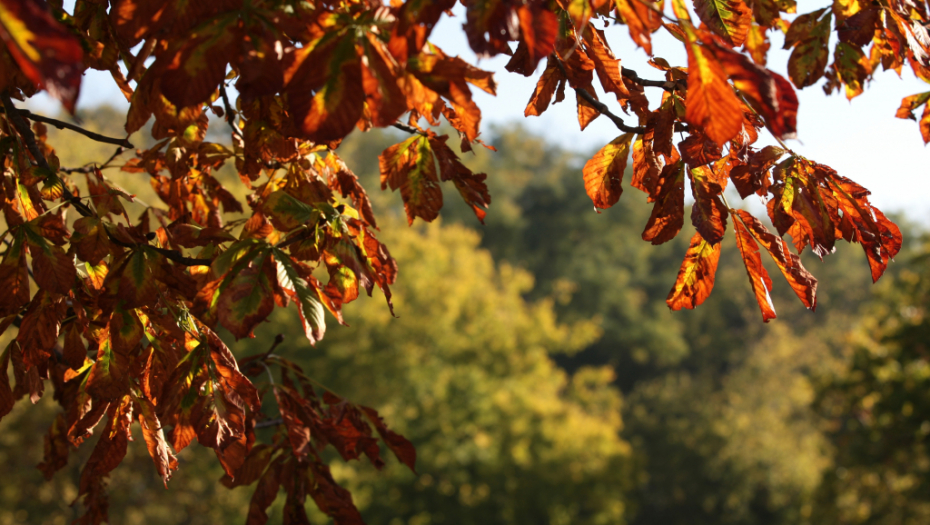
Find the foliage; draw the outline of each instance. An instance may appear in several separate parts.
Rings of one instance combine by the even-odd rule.
[[[306,497],[339,524],[360,522],[359,511],[319,455],[328,444],[346,461],[364,456],[381,467],[378,439],[412,470],[415,456],[410,443],[389,429],[374,409],[350,402],[319,386],[294,363],[263,352],[237,359],[217,333],[220,328],[245,339],[278,308],[294,303],[309,343],[319,343],[326,331],[326,312],[342,324],[342,306],[378,287],[392,310],[391,291],[399,268],[376,234],[378,224],[367,191],[336,150],[351,131],[393,126],[411,135],[379,156],[381,187],[400,191],[408,221],[436,219],[444,200],[440,182],[450,182],[480,221],[491,201],[486,175],[468,168],[437,128],[442,119],[458,133],[460,151],[479,146],[480,116],[471,87],[495,94],[494,77],[428,42],[430,31],[454,0],[397,2],[181,1],[78,0],[70,13],[59,3],[0,0],[0,98],[4,113],[0,126],[5,250],[0,265],[0,334],[12,328],[16,335],[0,356],[0,414],[6,415],[23,396],[36,402],[50,385],[63,411],[49,429],[45,471],[50,476],[99,425],[102,432],[83,469],[77,496],[86,510],[78,523],[107,521],[106,478],[125,456],[133,424],[138,423],[157,471],[166,483],[177,466],[175,455],[195,440],[214,450],[232,486],[257,483],[247,521],[261,524],[280,486],[286,491],[285,522],[304,522]],[[691,187],[694,234],[666,304],[674,310],[695,308],[710,296],[730,221],[764,320],[774,319],[769,272],[759,260],[762,246],[806,308],[816,307],[816,283],[797,255],[807,246],[821,258],[841,239],[863,246],[875,281],[902,246],[899,228],[868,203],[868,191],[826,166],[797,155],[782,142],[796,133],[796,92],[826,76],[828,92],[844,86],[848,97],[856,96],[878,65],[898,71],[906,61],[920,78],[929,78],[926,4],[842,2],[786,21],[780,15],[795,13],[794,2],[694,1],[696,21],[682,0],[665,1],[532,1],[524,2],[466,2],[464,31],[473,50],[480,55],[510,54],[508,70],[530,76],[546,61],[525,113],[538,116],[573,88],[581,129],[602,114],[623,131],[582,168],[587,194],[598,208],[613,206],[619,199],[628,152],[633,152],[631,184],[655,203],[642,237],[655,245],[672,240],[683,227],[685,186]],[[84,69],[108,70],[130,104],[123,129],[130,136],[153,119],[149,143],[118,167],[125,173],[147,174],[162,207],[145,205],[104,175],[133,143],[18,109],[13,104],[44,88],[73,113]],[[687,54],[687,70],[656,57],[651,62],[666,80],[643,79],[616,60],[595,20],[625,22],[633,40],[652,56],[651,34],[663,28],[681,41]],[[119,147],[109,158],[84,167],[62,167],[43,122]],[[777,236],[752,215],[729,206],[723,192],[730,180],[743,199],[754,193],[765,199]],[[765,67],[768,30],[785,30],[790,81]],[[256,444],[255,429],[277,420],[261,411],[263,398],[274,399],[284,426],[276,441]],[[595,95],[593,78],[640,122],[630,127]],[[208,137],[209,113],[225,118],[232,131],[230,148]],[[246,189],[245,202],[218,180],[217,171],[232,163]],[[754,148],[760,129],[766,128],[783,147]],[[267,372],[278,378],[271,388],[259,392],[249,378]],[[906,98],[897,116],[908,117],[927,97]],[[662,104],[651,110],[644,87],[663,88]],[[828,69],[831,26],[840,35]],[[226,85],[233,83],[239,97],[231,103]],[[130,205],[143,207],[134,221]],[[674,145],[676,130],[687,136]]]
[[[847,366],[826,377],[819,389],[818,410],[829,423],[827,429],[836,451],[835,468],[828,471],[819,494],[818,520],[842,523],[913,524],[926,522],[930,515],[930,487],[927,474],[930,469],[930,456],[927,449],[927,436],[930,432],[930,366],[928,362],[927,343],[930,327],[926,311],[930,298],[928,286],[927,245],[925,239],[921,253],[913,257],[908,268],[884,290],[882,301],[877,302],[866,322],[850,335],[844,346],[849,356]]]

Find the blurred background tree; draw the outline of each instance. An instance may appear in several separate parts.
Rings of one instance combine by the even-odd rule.
[[[282,310],[251,339],[232,348],[241,356],[282,332],[287,338],[275,351],[300,363],[310,375],[346,397],[374,407],[418,448],[417,476],[392,461],[379,473],[366,464],[332,462],[334,474],[351,489],[368,524],[615,524],[927,524],[930,505],[926,443],[930,428],[926,308],[928,296],[926,252],[916,228],[905,229],[905,249],[879,286],[868,285],[868,267],[860,251],[844,245],[824,262],[803,255],[820,280],[817,313],[808,312],[778,279],[773,294],[780,320],[762,325],[734,242],[725,239],[714,293],[699,310],[671,313],[664,302],[690,234],[654,248],[639,238],[650,211],[643,195],[629,195],[603,214],[595,214],[584,192],[580,169],[585,155],[564,151],[518,127],[496,129],[488,139],[500,152],[479,151],[464,160],[473,170],[488,172],[493,203],[483,228],[459,199],[449,199],[439,226],[385,229],[384,240],[403,268],[394,293],[398,319],[390,318],[380,301],[362,299],[346,308],[349,328],[335,327],[316,349],[303,344],[299,324]],[[215,482],[222,474],[205,450],[186,449],[167,494],[138,439],[112,480],[113,523],[234,523],[243,519],[250,491],[224,489]],[[0,488],[0,523],[68,523],[74,510],[50,504],[74,497],[80,454],[47,485],[35,465],[41,461],[43,443],[26,441],[48,417],[18,408],[0,424],[0,461],[7,477]],[[396,140],[389,133],[355,133],[340,149],[369,183],[379,176],[375,155]],[[57,153],[65,167],[108,156],[80,137]],[[143,175],[109,170],[104,174],[146,203],[156,200]],[[372,196],[378,216],[403,221],[399,196],[386,191]],[[105,133],[121,125],[105,108],[81,115],[87,127]],[[235,193],[241,185],[230,170],[222,180]],[[41,402],[47,415],[57,409],[49,394]],[[280,521],[280,507],[273,507],[272,522]]]

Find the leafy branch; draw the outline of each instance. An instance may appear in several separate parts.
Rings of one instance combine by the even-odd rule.
[[[25,109],[16,108],[11,104],[7,105],[5,100],[3,111],[9,114],[11,111],[21,116],[33,121],[48,124],[60,130],[67,129],[78,133],[98,142],[112,144],[130,149],[134,149],[134,145],[125,138],[122,139],[110,137],[94,132],[73,124],[56,119],[39,115]]]

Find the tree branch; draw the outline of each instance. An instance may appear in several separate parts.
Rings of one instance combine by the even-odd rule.
[[[242,132],[238,127],[233,119],[233,111],[226,90],[225,83],[220,83],[220,92],[226,114],[226,121],[232,129],[233,133],[241,139],[243,138]]]
[[[254,424],[254,428],[257,429],[271,427],[283,424],[284,422],[283,418],[278,418],[270,419],[257,422]]]
[[[76,132],[96,141],[104,143],[112,144],[126,148],[133,149],[134,145],[125,138],[123,139],[112,138],[98,133],[87,130],[79,126],[59,120],[35,114],[28,110],[16,108],[12,109],[21,116],[36,122],[39,122],[51,125],[59,129],[67,129]],[[9,110],[4,102],[4,111],[8,112]]]
[[[622,118],[612,113],[606,105],[598,100],[590,93],[586,90],[582,88],[572,87],[579,96],[590,104],[598,111],[608,117],[615,125],[619,130],[629,133],[645,134],[646,128],[641,126],[635,127],[626,125]],[[570,78],[562,60],[557,54],[553,53],[552,56],[555,60],[558,67],[565,78]]]
[[[686,83],[684,80],[674,81],[664,81],[644,79],[640,78],[635,71],[621,66],[621,72],[622,76],[644,87],[659,87],[667,91],[672,92],[676,90],[684,90],[686,87]]]
[[[37,145],[35,136],[27,122],[22,118],[22,111],[17,109],[13,104],[8,93],[4,91],[0,96],[4,111],[7,115],[25,143],[30,153],[40,167],[46,170],[50,173],[54,173],[44,156]],[[62,189],[64,198],[71,203],[80,214],[85,217],[91,217],[96,215],[92,210],[71,193],[62,181]]]
[[[415,128],[411,126],[406,125],[399,122],[396,122],[391,125],[395,128],[406,132],[412,134],[418,134],[421,132]]]

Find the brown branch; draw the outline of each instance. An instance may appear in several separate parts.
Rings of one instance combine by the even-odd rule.
[[[18,110],[13,104],[8,93],[4,91],[0,97],[5,112],[12,123],[25,143],[29,151],[39,166],[50,173],[54,173],[38,146],[35,136],[27,122],[23,118],[23,110]],[[91,217],[96,215],[92,210],[71,193],[69,189],[62,183],[63,196],[66,200],[71,203],[80,214],[85,217]]]
[[[686,81],[682,80],[674,81],[664,81],[644,79],[640,78],[635,71],[621,66],[621,72],[622,76],[644,87],[659,87],[667,91],[672,92],[676,90],[682,90],[686,89]]]
[[[391,125],[395,128],[406,132],[412,134],[420,134],[421,132],[415,128],[411,126],[406,125],[399,122],[396,122]]]
[[[243,136],[242,132],[235,123],[233,115],[233,111],[224,83],[220,83],[220,93],[223,101],[226,114],[226,121],[232,129],[234,134],[238,136],[241,140]]]
[[[49,172],[54,173],[38,146],[35,136],[29,126],[22,117],[28,111],[16,109],[8,95],[5,91],[0,97],[4,110],[17,130],[38,165]],[[173,261],[188,266],[208,266],[212,263],[212,259],[200,259],[183,256],[180,252],[148,245],[127,243],[120,241],[107,231],[108,238],[116,244],[124,247],[133,248],[145,246]],[[84,217],[97,217],[96,213],[70,192],[62,181],[63,198],[75,206],[77,211]],[[111,159],[122,152],[118,149],[117,152]]]
[[[606,105],[595,98],[593,95],[583,88],[572,87],[579,96],[590,104],[598,111],[608,117],[615,125],[619,130],[629,133],[645,134],[646,128],[641,126],[635,127],[629,126],[625,124],[622,118],[612,113]],[[553,53],[552,56],[555,60],[556,64],[565,78],[570,78],[562,60],[557,54]]]
[[[260,421],[255,423],[253,428],[257,429],[271,427],[280,425],[284,423],[283,418],[277,418]]]
[[[36,122],[39,122],[51,125],[59,129],[67,129],[81,134],[95,141],[105,143],[112,144],[131,149],[135,147],[125,138],[121,139],[109,137],[98,133],[87,130],[79,126],[55,119],[35,114],[28,110],[15,108],[12,109],[21,116]],[[7,111],[6,105],[4,102],[4,110]]]

